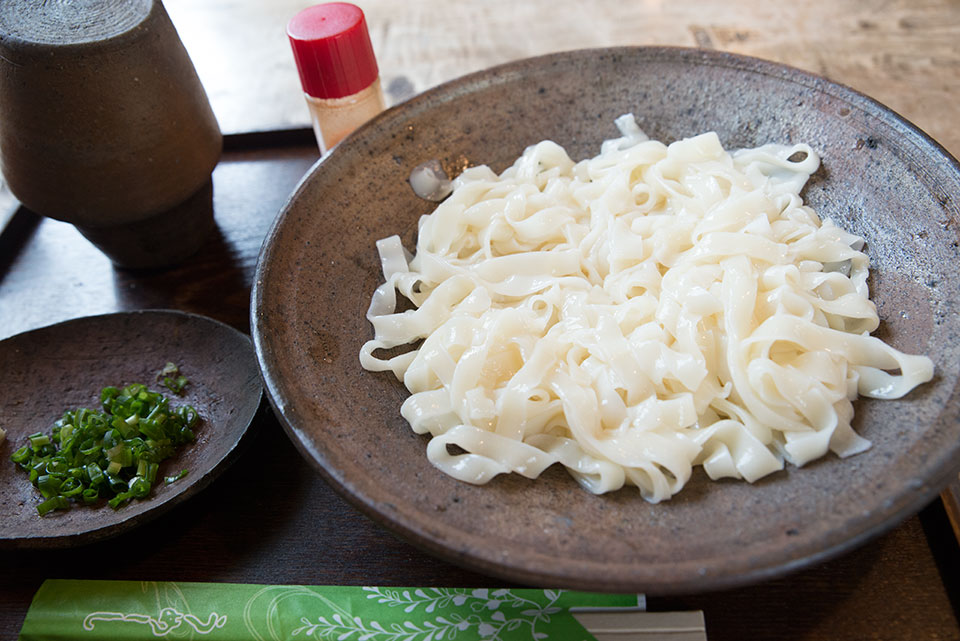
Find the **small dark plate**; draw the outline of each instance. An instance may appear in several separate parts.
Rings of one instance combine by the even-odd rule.
[[[13,548],[70,546],[115,536],[154,518],[203,489],[228,466],[261,401],[262,385],[249,336],[210,318],[176,311],[150,310],[85,317],[26,332],[0,341],[0,427],[6,430],[6,440],[0,446],[0,546]],[[167,486],[161,481],[145,500],[135,500],[116,511],[104,502],[94,507],[78,506],[39,517],[35,506],[43,499],[24,474],[8,457],[26,442],[26,435],[49,429],[65,410],[82,407],[99,408],[100,390],[107,385],[120,386],[139,381],[158,391],[166,391],[172,405],[191,404],[203,419],[195,430],[196,440],[160,465],[160,477],[187,469],[189,475]],[[167,362],[175,362],[190,382],[180,397],[159,386],[155,376]]]
[[[278,217],[260,257],[253,296],[253,332],[268,394],[287,430],[304,455],[361,510],[430,552],[477,570],[527,584],[658,594],[702,591],[762,580],[832,557],[887,530],[934,499],[960,464],[958,369],[960,362],[960,166],[940,146],[887,108],[850,89],[786,66],[721,52],[668,48],[624,48],[570,52],[516,62],[453,81],[388,111],[353,134],[309,173]],[[757,483],[708,481],[701,469],[674,499],[651,506],[632,488],[597,497],[584,492],[562,469],[551,468],[536,481],[501,475],[482,488],[458,482],[433,468],[425,456],[426,438],[413,433],[398,411],[408,391],[390,374],[363,371],[357,353],[373,331],[364,314],[382,276],[374,241],[396,233],[412,249],[419,218],[435,206],[416,197],[406,182],[411,168],[435,157],[448,166],[484,163],[501,172],[529,145],[548,138],[564,146],[575,160],[595,155],[603,139],[618,136],[613,119],[629,111],[652,138],[668,142],[714,129],[728,150],[768,143],[808,143],[823,156],[822,167],[806,188],[805,199],[823,215],[865,238],[873,266],[871,290],[884,323],[876,334],[904,351],[927,354],[935,361],[936,378],[898,401],[859,401],[855,428],[874,443],[871,450],[843,461],[832,455],[800,469],[790,467]]]

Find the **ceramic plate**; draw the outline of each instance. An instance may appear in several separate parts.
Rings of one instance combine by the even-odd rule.
[[[262,386],[250,339],[235,329],[206,317],[181,312],[160,310],[127,312],[76,319],[20,334],[0,341],[0,423],[7,433],[0,451],[0,547],[58,547],[99,540],[124,532],[157,516],[206,487],[226,467],[257,410],[262,396]],[[188,469],[187,476],[169,485],[159,483],[146,500],[135,500],[116,511],[103,503],[92,507],[80,506],[39,517],[35,506],[43,499],[18,467],[8,460],[12,453],[26,443],[26,435],[48,430],[65,410],[82,407],[99,408],[100,390],[107,385],[121,386],[138,381],[169,396],[171,405],[191,404],[203,419],[195,430],[196,440],[160,465],[160,477]],[[179,397],[157,385],[156,375],[167,362],[175,362],[190,382]]]
[[[960,170],[956,161],[915,127],[871,99],[819,77],[773,63],[712,51],[665,48],[625,48],[571,52],[517,62],[455,80],[390,110],[362,128],[310,171],[278,217],[260,258],[253,299],[253,334],[269,397],[300,451],[358,508],[407,539],[449,561],[520,583],[658,594],[701,591],[758,581],[834,556],[887,530],[934,498],[956,466],[960,445],[957,394],[960,317],[957,313]],[[709,482],[701,470],[675,499],[651,506],[633,488],[598,497],[585,493],[562,469],[551,469],[536,481],[505,475],[480,488],[458,482],[433,469],[425,457],[426,438],[413,434],[398,410],[408,392],[389,374],[362,370],[357,352],[373,331],[363,315],[382,276],[374,241],[398,233],[408,248],[414,247],[417,220],[433,207],[413,194],[406,180],[413,166],[436,157],[449,167],[486,163],[501,172],[531,143],[552,138],[578,160],[598,153],[601,140],[617,136],[613,120],[628,111],[652,138],[668,142],[714,129],[728,149],[774,143],[808,142],[823,156],[823,165],[806,189],[806,198],[820,213],[865,238],[873,264],[871,287],[884,324],[876,334],[904,351],[932,356],[937,378],[899,401],[858,401],[855,427],[874,443],[867,453],[842,461],[832,455],[801,469],[789,468],[752,485],[735,481]]]

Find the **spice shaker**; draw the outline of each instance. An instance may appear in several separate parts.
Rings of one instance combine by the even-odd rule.
[[[312,6],[296,14],[288,23],[287,32],[321,153],[324,154],[360,125],[383,110],[384,103],[376,61],[363,12],[360,8],[352,4],[335,2]]]

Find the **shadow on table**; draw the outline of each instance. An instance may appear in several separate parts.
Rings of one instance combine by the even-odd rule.
[[[243,265],[220,230],[216,226],[198,252],[178,265],[164,269],[133,270],[114,268],[113,273],[115,294],[118,305],[124,309],[171,308],[207,316],[228,324],[245,333],[249,333],[249,308],[250,284],[245,280]]]

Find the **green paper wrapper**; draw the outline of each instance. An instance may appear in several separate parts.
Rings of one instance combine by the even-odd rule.
[[[347,586],[272,586],[241,584],[110,581],[47,580],[36,593],[20,633],[19,641],[91,640],[219,639],[235,641],[275,641],[299,638],[344,641],[443,641],[456,640],[515,641],[591,640],[595,638],[574,618],[570,608],[638,608],[638,595],[595,594],[560,590],[351,587]]]

